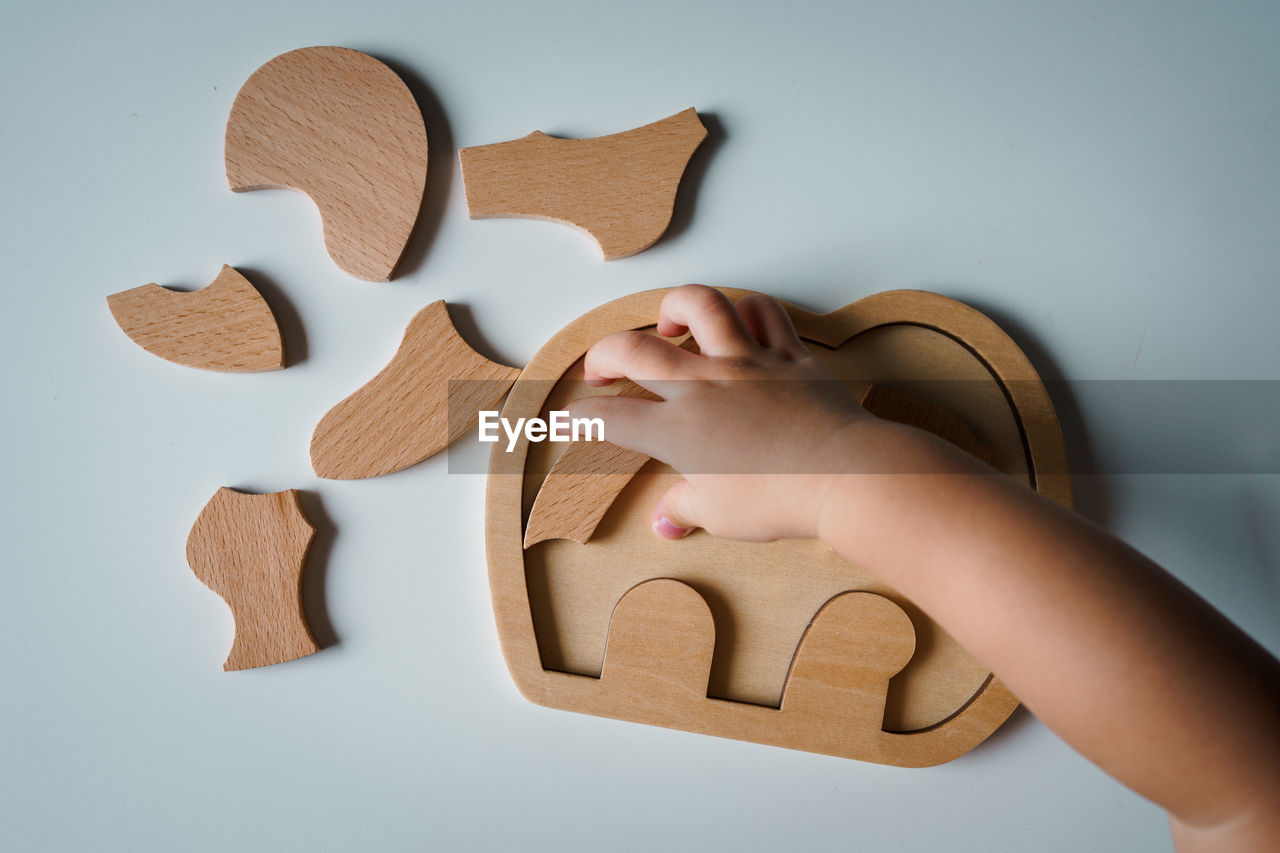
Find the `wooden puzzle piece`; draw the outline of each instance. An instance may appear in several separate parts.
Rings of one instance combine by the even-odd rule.
[[[442,450],[475,423],[478,410],[495,408],[520,374],[520,369],[498,364],[476,353],[460,336],[449,319],[444,300],[427,305],[410,321],[402,342],[391,362],[365,385],[333,407],[316,426],[311,441],[311,463],[317,475],[330,479],[363,479],[397,471],[417,463]]]
[[[288,188],[305,192],[315,203],[322,217],[325,246],[333,261],[349,275],[372,281],[388,281],[405,250],[419,212],[427,180],[428,152],[426,131],[417,102],[405,83],[387,66],[364,53],[340,47],[309,47],[279,55],[255,71],[237,94],[226,127],[225,168],[231,189],[237,192],[268,188]]]
[[[587,542],[618,495],[651,457],[604,442],[572,442],[549,471],[536,496],[526,525],[524,548],[551,539],[567,539],[583,544]],[[862,397],[861,405],[876,416],[925,429],[949,441],[986,462],[990,461],[991,455],[965,423],[952,412],[906,393],[872,383]],[[634,383],[626,382],[618,395],[660,399]]]
[[[882,732],[889,681],[909,662],[915,649],[915,629],[904,610],[888,599],[872,593],[851,591],[834,597],[817,613],[798,646],[785,686],[781,710],[784,716],[794,716],[811,736],[830,737],[833,744],[848,736],[848,730],[864,733],[869,739],[878,740]]]
[[[653,476],[631,479],[592,535],[590,548],[567,541],[550,541],[525,549],[526,521],[561,448],[520,440],[491,454],[485,535],[495,619],[507,665],[518,688],[531,701],[557,708],[901,766],[929,766],[961,756],[991,734],[1017,706],[1016,696],[921,611],[866,571],[810,540],[743,544],[698,534],[675,543],[653,536],[648,523],[653,503],[680,475],[652,461]],[[823,316],[784,305],[802,339],[856,393],[875,381],[915,390],[965,424],[997,470],[1070,507],[1071,491],[1060,427],[1043,383],[1016,344],[982,313],[935,293],[900,291],[872,295]],[[531,359],[502,410],[507,419],[536,416],[577,396],[581,357],[591,344],[614,332],[651,329],[666,290],[633,294],[602,306],[567,326]],[[891,417],[939,417],[937,412],[891,393],[867,398],[872,407]],[[839,642],[864,649],[845,662]],[[626,651],[628,635],[639,636],[641,650]],[[723,289],[732,301],[748,292]],[[711,648],[709,675],[700,672]]]
[[[564,538],[585,545],[618,494],[649,459],[645,454],[625,449],[606,441],[572,442],[549,471],[538,493],[530,513],[525,534],[525,547],[553,538]],[[629,380],[622,380],[616,383],[616,395],[657,401],[661,398]],[[692,353],[701,351],[690,336],[679,345]]]
[[[652,246],[667,228],[673,212],[676,193],[687,163],[708,133],[692,107],[660,121],[621,133],[588,139],[559,139],[537,131],[517,140],[460,149],[459,157],[470,218],[521,217],[544,219],[578,227],[598,242],[606,261],[626,257]]]
[[[247,372],[281,369],[284,365],[283,345],[279,328],[269,306],[251,283],[232,267],[224,265],[212,283],[197,291],[177,292],[152,283],[108,296],[107,301],[113,317],[122,330],[143,349],[169,361],[191,367],[224,372]]]
[[[684,705],[705,700],[714,646],[714,621],[705,600],[688,585],[672,579],[656,579],[641,583],[627,592],[616,605],[610,619],[607,648],[601,676],[601,688],[610,693],[631,695],[638,703],[663,705],[670,703]]]
[[[302,512],[295,489],[267,494],[246,494],[224,487],[219,489],[199,514],[187,539],[187,560],[196,576],[229,604],[235,623],[235,640],[223,668],[228,671],[265,666],[306,656],[319,650],[306,621],[300,591],[301,574],[315,531]]]

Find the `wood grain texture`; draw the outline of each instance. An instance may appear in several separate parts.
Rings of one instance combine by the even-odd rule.
[[[692,107],[660,121],[617,134],[581,140],[553,138],[538,130],[518,140],[460,149],[459,158],[469,212],[472,218],[519,217],[543,219],[576,226],[597,241],[607,261],[632,255],[652,246],[667,228],[673,212],[676,193],[687,164],[708,133]]]
[[[410,322],[400,346],[392,361],[369,382],[328,411],[313,431],[310,450],[313,469],[319,476],[330,479],[361,479],[389,473],[411,466],[443,449],[475,423],[479,409],[495,409],[520,373],[520,369],[498,364],[476,353],[457,332],[449,318],[444,300],[425,306]]]
[[[491,591],[502,648],[514,681],[528,699],[552,707],[902,766],[927,766],[953,759],[987,738],[1018,704],[1006,688],[912,603],[868,573],[815,542],[736,543],[697,533],[675,543],[653,537],[647,521],[654,502],[679,475],[653,460],[625,486],[585,546],[566,540],[548,540],[524,549],[525,520],[560,449],[520,441],[512,451],[491,454],[486,530]],[[875,382],[953,412],[990,453],[993,466],[1068,506],[1072,500],[1060,430],[1045,388],[1027,359],[999,328],[979,312],[934,293],[901,291],[877,294],[823,316],[785,305],[801,336],[821,360],[859,397]],[[825,677],[792,677],[807,670],[797,656],[798,646],[824,647],[815,614],[847,592],[883,599],[912,623],[915,652],[891,679],[896,645],[857,659],[888,683],[880,720],[867,731],[833,723],[824,708],[806,709],[803,683],[822,684]],[[533,358],[517,384],[502,411],[507,418],[537,415],[582,395],[581,356],[596,340],[617,331],[652,328],[664,290],[634,294],[596,309],[559,332]],[[652,674],[668,665],[682,669],[679,691],[613,690],[605,684],[609,661],[619,647],[611,636],[619,602],[657,577],[680,583],[703,603],[661,601],[677,623],[693,625],[666,639],[666,662],[646,664]],[[710,611],[715,628],[705,698],[677,704],[669,694],[696,694],[701,679],[684,670],[684,659],[702,660],[707,642],[698,607]],[[875,717],[864,698],[844,705]],[[872,693],[853,679],[850,689],[864,697]],[[733,300],[747,292],[724,289]]]
[[[308,47],[280,55],[256,70],[237,94],[226,127],[225,166],[231,190],[238,192],[267,188],[288,188],[305,192],[315,203],[322,217],[325,247],[333,261],[349,275],[372,281],[388,281],[405,250],[420,209],[427,180],[428,152],[426,129],[418,105],[404,82],[382,62],[357,51],[339,47]]]
[[[306,621],[300,591],[301,574],[315,531],[302,512],[295,489],[267,494],[247,494],[220,487],[198,516],[187,539],[187,559],[194,574],[229,604],[235,623],[235,640],[223,668],[228,671],[264,666],[307,656],[319,650]]]
[[[212,283],[197,291],[177,292],[152,283],[108,296],[107,302],[115,321],[132,340],[144,349],[169,361],[191,367],[222,372],[248,372],[281,369],[284,365],[284,349],[279,327],[267,303],[247,279],[232,267],[224,265]]]

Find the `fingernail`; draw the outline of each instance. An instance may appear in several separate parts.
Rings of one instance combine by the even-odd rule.
[[[678,539],[682,538],[690,533],[693,529],[679,526],[672,522],[664,516],[662,516],[653,521],[652,527],[659,536],[669,539]]]

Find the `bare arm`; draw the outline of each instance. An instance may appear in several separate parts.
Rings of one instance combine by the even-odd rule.
[[[587,378],[602,382],[625,376],[655,391],[663,402],[599,397],[574,404],[575,413],[604,417],[611,440],[666,461],[686,476],[654,509],[655,531],[673,539],[698,526],[716,535],[752,540],[814,536],[874,573],[917,603],[995,673],[1055,732],[1117,779],[1168,810],[1179,849],[1280,849],[1280,663],[1206,603],[1145,557],[1101,529],[926,433],[870,417],[807,353],[777,302],[751,297],[732,307],[716,290],[692,287],[675,290],[663,303],[658,331],[667,336],[691,330],[704,354],[693,355],[657,338],[630,333],[604,339],[587,354]]]

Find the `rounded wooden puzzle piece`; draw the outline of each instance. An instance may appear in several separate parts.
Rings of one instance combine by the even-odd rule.
[[[327,252],[340,268],[359,279],[388,281],[405,250],[420,209],[427,180],[428,158],[427,135],[418,103],[404,82],[385,64],[365,54],[347,48],[324,46],[298,49],[272,59],[252,74],[236,96],[226,128],[225,167],[231,189],[238,192],[267,188],[290,188],[306,193],[320,210]]]

